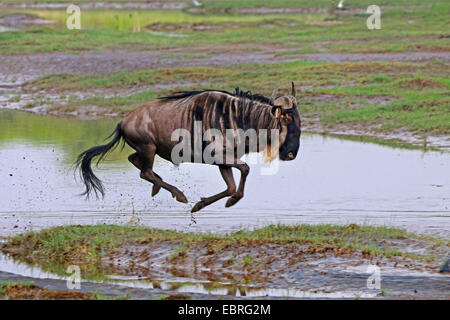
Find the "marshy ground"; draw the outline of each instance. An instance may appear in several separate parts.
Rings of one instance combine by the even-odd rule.
[[[353,224],[343,226],[321,225],[316,226],[306,225],[290,226],[274,225],[251,231],[241,231],[224,235],[187,233],[139,227],[106,225],[57,227],[15,236],[1,246],[1,251],[19,261],[37,266],[48,272],[67,277],[66,268],[74,264],[80,267],[83,279],[94,281],[120,282],[133,280],[143,288],[164,289],[171,294],[187,292],[215,295],[231,298],[237,296],[272,296],[298,298],[311,296],[324,297],[335,295],[345,297],[412,298],[448,298],[450,283],[448,277],[439,273],[441,262],[448,252],[449,244],[447,240],[426,236],[418,236],[396,228],[359,226]],[[367,290],[367,272],[361,266],[376,265],[383,270],[383,290]],[[152,298],[166,296],[160,293]]]
[[[201,7],[192,7],[191,1],[118,2],[108,1],[96,4],[81,0],[82,30],[66,30],[66,2],[16,1],[0,2],[0,108],[17,110],[0,112],[0,155],[2,186],[0,234],[6,241],[1,248],[5,255],[0,265],[0,298],[60,298],[79,299],[144,298],[148,299],[265,297],[433,298],[448,299],[450,290],[449,277],[438,272],[448,253],[448,149],[450,145],[450,105],[449,90],[450,38],[447,30],[449,4],[443,0],[427,2],[416,0],[382,1],[382,30],[367,30],[365,10],[373,1],[348,1],[346,10],[334,10],[328,1],[248,1],[210,0]],[[165,198],[150,200],[150,190],[119,159],[127,156],[113,154],[114,161],[105,166],[113,196],[98,204],[80,202],[69,196],[78,192],[67,169],[81,150],[101,142],[119,118],[142,103],[179,90],[211,88],[233,91],[235,87],[269,96],[274,87],[287,88],[291,81],[296,81],[303,131],[355,140],[303,136],[299,166],[289,166],[275,180],[250,180],[246,202],[226,213],[214,207],[191,226],[186,208],[175,207]],[[81,292],[66,292],[65,269],[72,263],[80,264],[85,281]],[[366,265],[375,264],[382,269],[382,290],[368,291]],[[157,164],[158,170],[184,187],[187,173]],[[194,201],[211,181],[194,172],[192,176],[204,188],[188,187],[189,201]],[[55,276],[44,280],[25,270],[18,275],[20,261]],[[109,224],[126,224],[136,206],[135,223],[160,229]],[[270,226],[250,232],[246,230],[277,222],[301,226]],[[399,149],[363,144],[359,141],[372,142]],[[267,191],[252,192],[268,181]],[[195,230],[193,234],[162,229]],[[399,227],[371,227],[366,223]],[[18,109],[44,115],[23,114]],[[352,166],[352,175],[342,168]],[[83,121],[101,118],[112,120]],[[339,225],[316,225],[325,222]],[[95,226],[72,226],[81,223]]]

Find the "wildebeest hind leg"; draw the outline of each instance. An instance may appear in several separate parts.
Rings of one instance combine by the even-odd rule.
[[[128,160],[136,167],[140,170],[142,170],[142,162],[136,152],[128,157]],[[154,183],[152,190],[152,197],[156,195],[160,190],[161,188],[159,185],[155,184]],[[155,173],[154,173],[158,178],[162,180],[162,178],[158,175]]]
[[[197,202],[191,211],[192,213],[200,210],[206,206],[211,204],[225,197],[230,196],[235,193],[236,188],[231,167],[219,166],[220,171],[222,176],[224,180],[227,185],[227,189],[224,191],[212,196],[208,197],[201,198],[201,201]]]
[[[141,171],[140,177],[152,183],[158,187],[163,188],[170,192],[174,198],[178,201],[183,203],[187,203],[188,202],[186,197],[185,196],[182,191],[181,191],[177,188],[165,182],[155,173],[151,170],[149,169],[145,171]]]
[[[158,187],[163,188],[170,192],[174,198],[178,201],[183,203],[187,203],[187,199],[181,190],[163,181],[161,177],[155,173],[152,169],[153,165],[154,157],[156,153],[156,147],[153,145],[147,145],[142,150],[138,151],[138,155],[140,160],[141,160],[142,166],[140,177],[152,183]]]
[[[241,176],[237,192],[232,195],[227,201],[225,207],[229,207],[237,203],[244,195],[244,191],[246,179],[249,173],[250,168],[249,167],[246,163],[237,163],[239,164],[234,164],[230,166],[237,168],[240,172]]]

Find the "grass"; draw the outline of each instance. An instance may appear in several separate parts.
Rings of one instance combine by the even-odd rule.
[[[330,8],[331,1],[294,1],[270,2],[240,1],[208,2],[206,9],[209,14],[193,14],[181,11],[170,10],[134,11],[117,11],[105,10],[83,11],[82,30],[65,30],[65,22],[67,15],[64,10],[32,10],[8,9],[3,13],[21,12],[34,13],[43,18],[58,21],[55,27],[40,27],[0,33],[0,53],[49,52],[76,52],[88,50],[102,50],[116,48],[132,48],[138,50],[172,48],[186,48],[207,45],[213,46],[248,43],[250,50],[256,43],[274,46],[278,49],[295,50],[302,52],[387,52],[400,51],[447,50],[450,45],[450,41],[443,30],[447,29],[447,16],[441,13],[448,11],[449,5],[445,0],[435,0],[432,6],[424,6],[409,10],[407,6],[413,6],[415,2],[410,2],[405,6],[400,5],[398,1],[385,1],[379,5],[388,4],[382,15],[382,29],[374,31],[366,30],[366,15],[336,15],[332,13],[311,14],[233,14],[215,13],[215,10],[229,8],[234,9],[265,6],[272,7],[313,7]],[[146,27],[151,25],[172,26],[173,31],[153,33]],[[191,30],[193,24],[212,25],[220,28],[205,29],[201,31]],[[370,1],[362,1],[352,5],[364,8],[370,5]],[[182,37],[171,37],[170,33],[185,35]],[[141,32],[131,32],[138,27]]]
[[[185,256],[188,250],[188,248],[184,245],[182,245],[176,249],[176,251],[171,254],[170,258],[173,259],[177,259],[177,258]]]
[[[198,82],[207,81],[215,81],[215,79],[220,79],[224,80],[229,74],[225,68],[224,70],[208,67],[200,67],[170,68],[163,68],[125,72],[119,72],[108,75],[90,74],[85,75],[65,74],[59,74],[46,76],[38,79],[27,84],[27,87],[39,90],[46,90],[50,89],[59,90],[83,90],[91,88],[98,88],[105,89],[117,87],[122,88],[131,88],[137,86],[143,86],[159,84],[169,84],[173,82],[193,80]],[[211,71],[215,71],[213,75]]]
[[[45,229],[38,232],[30,232],[16,236],[10,239],[2,246],[2,250],[9,253],[15,258],[25,262],[39,264],[44,268],[60,274],[64,274],[67,266],[76,262],[80,266],[83,273],[101,279],[98,268],[98,264],[101,257],[112,252],[119,247],[125,247],[129,244],[136,243],[144,244],[159,241],[165,241],[181,243],[177,250],[171,255],[171,259],[176,259],[186,253],[193,244],[206,243],[212,252],[235,246],[268,243],[308,245],[315,250],[320,250],[324,248],[356,250],[368,256],[401,257],[429,260],[435,259],[429,255],[421,255],[405,251],[398,247],[388,244],[390,240],[400,241],[407,239],[421,240],[435,247],[449,247],[448,240],[412,234],[400,229],[389,227],[382,227],[360,226],[352,224],[343,226],[331,225],[298,225],[294,226],[272,225],[252,231],[240,231],[225,235],[188,233],[174,231],[132,226],[102,225],[84,226],[64,226]],[[242,264],[249,266],[255,261],[250,257],[244,257]]]
[[[82,92],[88,95],[90,89],[97,89],[117,91],[140,87],[151,86],[148,90],[126,96],[103,97],[97,94],[91,96],[69,99],[68,103],[54,103],[55,109],[65,112],[76,110],[82,106],[92,105],[103,108],[108,112],[115,112],[122,114],[158,97],[174,91],[205,87],[202,83],[209,83],[208,87],[232,91],[235,86],[269,95],[273,87],[295,81],[297,87],[307,88],[298,92],[299,109],[303,118],[317,118],[328,131],[339,125],[354,125],[365,126],[376,132],[385,132],[408,131],[420,136],[450,134],[450,99],[448,95],[450,83],[446,77],[447,63],[360,62],[356,63],[324,63],[295,61],[270,64],[248,64],[225,67],[208,67],[200,66],[163,68],[114,73],[109,75],[88,74],[84,75],[59,74],[44,77],[27,84],[27,90],[55,90],[68,95],[72,92]],[[171,84],[180,83],[178,87],[151,89],[153,85]]]

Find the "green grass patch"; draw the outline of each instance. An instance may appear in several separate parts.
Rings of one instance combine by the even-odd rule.
[[[288,14],[238,14],[235,10],[254,7],[296,7],[331,8],[331,2],[327,0],[315,1],[261,1],[208,1],[205,5],[206,12],[196,14],[174,10],[83,10],[82,30],[66,30],[65,23],[67,16],[65,10],[38,10],[8,9],[8,13],[21,12],[35,14],[42,18],[53,20],[57,22],[53,27],[32,27],[21,30],[0,33],[0,53],[49,52],[77,52],[89,50],[95,51],[115,48],[139,50],[173,48],[194,48],[200,45],[207,45],[260,44],[271,45],[290,53],[323,52],[386,52],[409,51],[446,51],[450,46],[450,40],[444,31],[448,26],[447,16],[441,13],[449,10],[448,1],[439,0],[428,6],[421,5],[410,9],[414,4],[410,2],[400,5],[398,1],[388,0],[378,3],[383,9],[381,30],[368,30],[366,26],[367,15],[336,15],[331,11],[324,13]],[[153,25],[172,26],[169,30],[155,32],[148,27]],[[352,3],[351,7],[367,8],[371,4],[369,0]],[[191,29],[193,25],[211,25],[215,28]]]
[[[432,63],[376,62],[342,63],[324,63],[295,61],[272,64],[245,64],[228,67],[211,67],[199,66],[164,68],[115,73],[107,75],[90,74],[86,75],[75,75],[63,74],[46,76],[29,83],[24,87],[28,90],[55,90],[69,96],[72,91],[89,93],[90,89],[120,90],[131,89],[135,87],[156,86],[139,93],[109,97],[97,94],[90,96],[69,98],[67,103],[59,103],[54,106],[55,110],[66,112],[74,111],[85,106],[94,106],[102,108],[107,112],[123,114],[143,104],[174,91],[204,88],[228,90],[232,91],[237,85],[242,89],[269,95],[273,89],[281,84],[281,92],[288,93],[288,83],[294,81],[298,88],[307,88],[298,90],[298,104],[302,117],[318,118],[325,127],[331,129],[337,125],[343,124],[350,125],[354,124],[371,126],[375,132],[394,132],[402,130],[414,133],[420,136],[450,134],[450,114],[449,81],[445,76],[446,62]],[[10,99],[16,100],[21,99],[17,96]],[[174,87],[169,86],[174,83],[178,84]]]

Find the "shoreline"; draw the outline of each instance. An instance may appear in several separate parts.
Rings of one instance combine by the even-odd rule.
[[[335,128],[325,128],[319,121],[312,121],[306,124],[307,120],[303,120],[302,127],[302,133],[314,134],[371,143],[388,146],[396,148],[415,149],[426,151],[431,151],[450,152],[450,136],[446,135],[429,135],[424,138],[411,132],[406,131],[395,133],[384,133],[370,131],[370,127],[366,127],[360,124],[342,124]],[[95,108],[93,110],[88,108],[70,112],[60,112],[56,110],[49,111],[50,107],[42,106],[30,109],[28,108],[0,108],[0,110],[5,110],[26,112],[41,116],[50,116],[60,118],[68,118],[76,120],[86,121],[121,118],[125,116],[127,112],[123,113],[96,113],[100,110]]]

